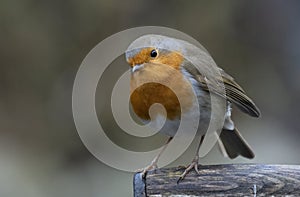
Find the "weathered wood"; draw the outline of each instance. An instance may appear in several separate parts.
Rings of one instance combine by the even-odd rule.
[[[165,196],[219,196],[268,196],[272,195],[279,196],[300,196],[300,165],[274,165],[252,164],[230,164],[225,165],[219,165],[199,166],[200,174],[198,175],[195,171],[191,171],[178,185],[177,180],[184,171],[184,167],[172,168],[165,168],[149,171],[143,180],[140,173],[135,174],[134,183],[134,191],[135,197],[156,196],[154,197]]]

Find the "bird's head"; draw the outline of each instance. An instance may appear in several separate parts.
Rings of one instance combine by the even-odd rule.
[[[177,51],[170,51],[165,49],[161,49],[157,47],[146,47],[144,48],[134,49],[134,50],[126,52],[126,59],[129,64],[132,68],[132,72],[135,72],[141,70],[144,66],[149,65],[147,66],[164,65],[170,66],[175,69],[179,69],[181,64],[183,61],[183,57],[181,53]]]
[[[166,65],[178,70],[184,59],[183,55],[181,51],[182,47],[180,47],[178,42],[174,39],[168,37],[157,35],[146,35],[137,39],[131,43],[127,50],[125,54],[126,56],[126,60],[132,68],[133,73],[134,72],[142,70],[145,66]]]

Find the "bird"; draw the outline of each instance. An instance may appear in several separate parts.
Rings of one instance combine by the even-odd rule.
[[[165,121],[163,126],[159,132],[169,137],[159,154],[153,160],[150,165],[141,170],[143,177],[150,170],[156,169],[159,158],[175,135],[182,116],[190,117],[194,116],[196,110],[201,110],[197,131],[201,137],[195,152],[195,156],[192,161],[181,175],[178,182],[182,180],[193,168],[198,174],[199,152],[200,148],[206,133],[207,127],[211,118],[212,103],[210,97],[211,94],[215,95],[225,103],[225,113],[220,115],[224,118],[218,142],[221,152],[226,156],[233,159],[240,155],[251,160],[255,156],[253,150],[240,133],[236,127],[231,117],[232,105],[234,105],[243,112],[253,117],[260,117],[260,111],[253,101],[248,97],[242,88],[234,79],[222,69],[216,65],[207,50],[203,47],[195,45],[185,40],[157,34],[147,34],[139,37],[131,43],[125,53],[125,58],[131,69],[130,84],[130,102],[134,113],[142,122],[147,123],[151,121],[158,124],[162,122],[162,116]],[[152,116],[149,112],[151,106],[156,103],[163,105],[166,113],[158,112]],[[192,98],[192,94],[196,94],[197,104],[199,108],[195,107],[195,103]],[[212,69],[216,69],[219,74],[215,74]],[[218,86],[222,84],[223,89]],[[176,89],[176,94],[172,91]]]

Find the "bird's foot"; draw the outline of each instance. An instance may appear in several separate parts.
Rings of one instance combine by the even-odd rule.
[[[184,179],[187,174],[194,168],[197,174],[199,174],[198,166],[199,156],[196,156],[192,161],[190,165],[188,165],[188,166],[183,173],[182,173],[177,182],[177,184]]]
[[[136,172],[140,172],[142,174],[142,178],[146,178],[145,177],[148,171],[153,170],[158,168],[157,163],[156,161],[152,161],[151,164],[144,168],[136,170]]]

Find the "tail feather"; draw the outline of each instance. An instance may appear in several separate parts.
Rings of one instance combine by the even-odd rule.
[[[232,159],[235,158],[240,155],[247,158],[251,159],[255,156],[253,152],[248,144],[244,139],[236,128],[233,130],[231,130],[223,129],[220,135],[221,140],[224,146],[228,156]]]

